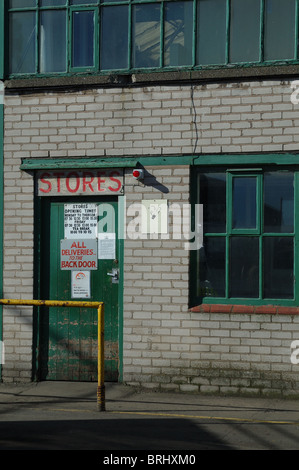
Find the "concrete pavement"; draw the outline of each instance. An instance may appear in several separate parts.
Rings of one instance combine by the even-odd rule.
[[[299,401],[262,398],[217,397],[180,393],[164,393],[140,390],[121,384],[106,383],[106,411],[102,412],[97,411],[96,383],[41,382],[36,384],[10,385],[0,384],[0,450],[90,450],[134,452],[140,450],[153,452],[170,451],[175,452],[209,450],[299,450]]]

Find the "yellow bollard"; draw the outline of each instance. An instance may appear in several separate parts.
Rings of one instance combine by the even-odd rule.
[[[104,306],[105,305],[101,304],[98,309],[98,376],[97,399],[98,411],[105,411],[105,395],[104,372]]]
[[[97,399],[98,411],[105,411],[105,396],[104,373],[104,302],[72,301],[61,301],[57,300],[53,301],[49,300],[37,300],[29,299],[31,300],[11,299],[0,299],[0,304],[5,305],[37,306],[60,307],[74,307],[93,308],[97,308],[98,316],[98,376]]]

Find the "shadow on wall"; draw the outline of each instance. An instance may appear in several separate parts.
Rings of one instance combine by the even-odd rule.
[[[153,187],[155,189],[160,192],[165,194],[169,193],[169,189],[164,185],[158,181],[156,177],[145,169],[144,167],[140,167],[144,172],[144,180],[142,181],[145,186]]]

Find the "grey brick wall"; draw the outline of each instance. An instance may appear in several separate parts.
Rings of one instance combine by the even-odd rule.
[[[19,171],[21,158],[105,156],[109,157],[178,155],[265,152],[290,152],[299,150],[299,106],[291,103],[291,81],[256,81],[248,82],[99,89],[65,92],[52,90],[48,92],[6,93],[5,106],[5,154],[4,297],[29,298],[33,296],[33,175]],[[290,343],[299,337],[298,315],[283,315],[234,313],[226,311],[195,312],[188,309],[189,253],[184,247],[184,240],[160,237],[125,241],[124,274],[124,302],[123,363],[124,381],[147,387],[213,393],[298,394],[298,367],[290,362]],[[30,380],[32,359],[32,315],[31,308],[4,308],[4,332],[6,363],[3,368],[3,378],[7,381]],[[189,202],[189,167],[168,167],[154,166],[146,169],[151,174],[145,184],[135,182],[127,170],[125,180],[126,206],[146,199],[167,199],[170,204]],[[162,185],[168,192],[161,192]]]

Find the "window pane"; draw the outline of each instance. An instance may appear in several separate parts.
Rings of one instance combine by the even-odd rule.
[[[231,0],[231,20],[230,43],[230,62],[238,62],[259,61],[260,23],[260,0]]]
[[[166,3],[165,11],[164,42],[164,65],[169,66],[176,66],[192,64],[192,49],[193,15],[193,3],[189,1],[182,2]]]
[[[25,12],[23,13],[11,13],[9,17],[9,47],[10,73],[31,73],[35,72],[35,66],[36,60],[35,51],[36,35],[35,12]]]
[[[203,215],[204,233],[226,233],[226,173],[202,173],[200,177],[199,185],[200,189],[200,203],[203,204]]]
[[[35,7],[36,5],[36,0],[10,0],[9,3],[9,8],[20,8]]]
[[[225,237],[206,237],[204,240],[204,244],[199,253],[200,264],[199,265],[199,273],[200,283],[198,295],[202,297],[208,296],[217,297],[225,297]]]
[[[264,56],[265,60],[282,59],[289,59],[294,58],[295,34],[295,0],[266,0],[265,9],[265,27],[264,50]]]
[[[264,174],[264,231],[267,232],[290,233],[294,231],[294,176],[292,172],[270,172]]]
[[[259,239],[256,237],[232,237],[230,240],[230,296],[237,298],[255,298],[259,297]]]
[[[294,277],[293,270],[294,250],[293,237],[264,237],[264,298],[279,298],[283,299],[288,298],[293,298],[294,294]]]
[[[78,5],[93,4],[97,4],[99,0],[70,0],[70,5]]]
[[[257,217],[256,213],[257,207],[256,195],[257,191],[257,177],[233,177],[232,193],[233,191],[232,200],[232,229],[255,229],[257,226]]]
[[[158,67],[160,64],[160,6],[153,4],[146,4],[148,5],[134,6],[133,15],[133,67]]]
[[[66,70],[66,12],[63,10],[49,10],[47,11],[43,11],[40,15],[40,72],[62,72]]]
[[[115,6],[113,7],[103,7],[101,16],[102,20],[101,35],[101,69],[120,69],[128,67],[128,6]]]
[[[62,6],[66,5],[67,0],[41,0],[41,2],[40,6],[44,7],[47,6]]]
[[[197,53],[197,63],[205,65],[208,64],[220,64],[225,63],[226,57],[226,0],[201,0],[198,2],[197,33],[198,42]]]
[[[94,11],[77,11],[73,13],[73,23],[72,46],[72,67],[81,67],[94,66]]]

